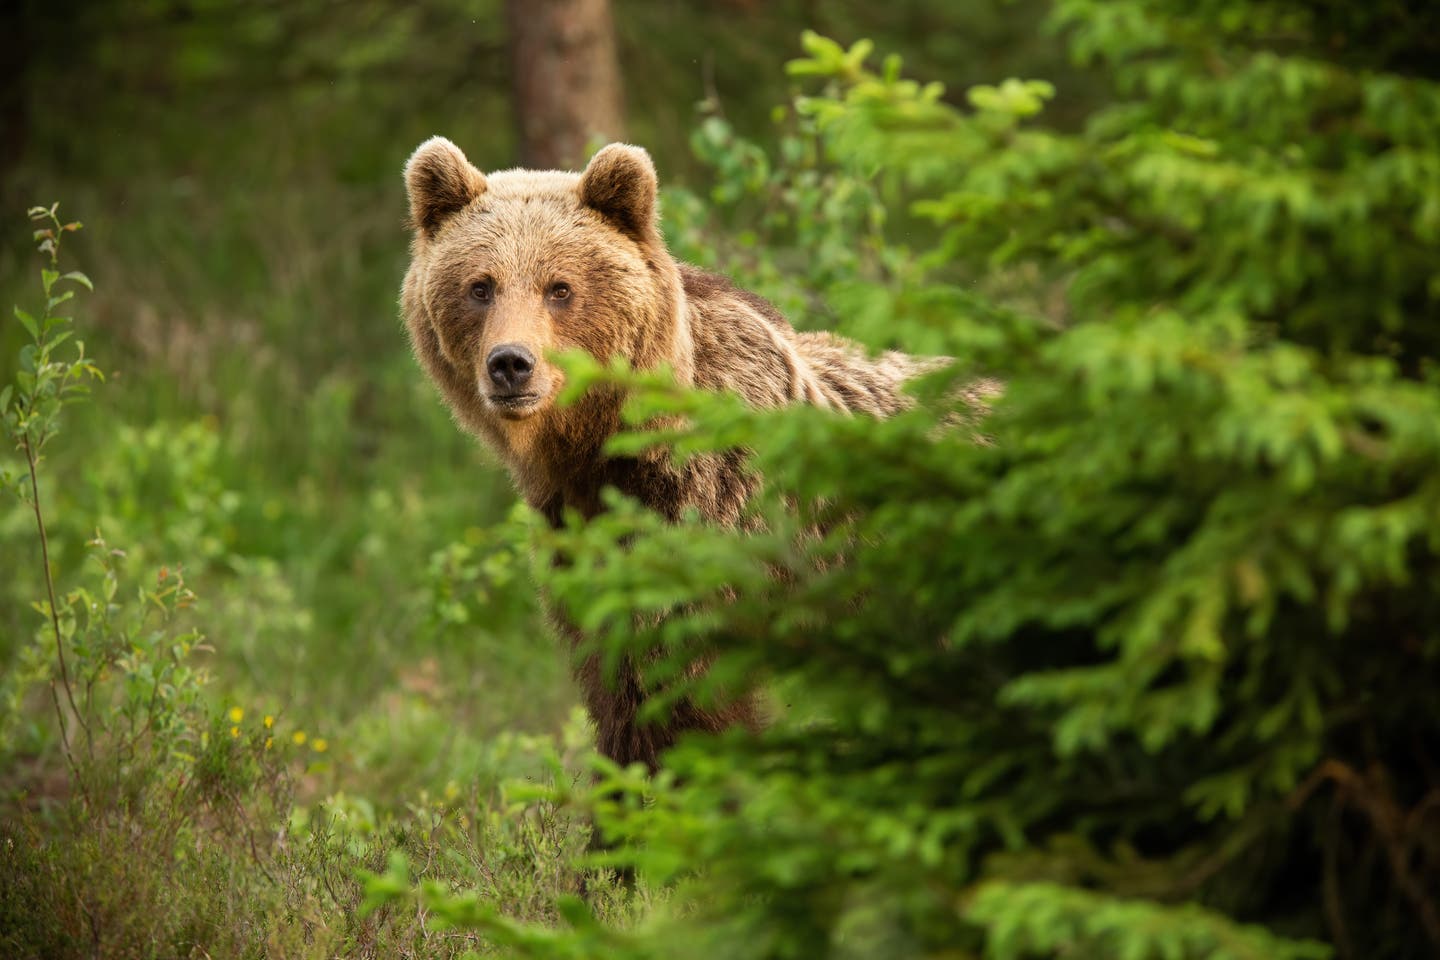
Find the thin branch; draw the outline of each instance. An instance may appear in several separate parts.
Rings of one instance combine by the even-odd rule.
[[[1349,938],[1344,918],[1344,904],[1339,881],[1340,872],[1338,862],[1340,841],[1342,836],[1341,818],[1345,805],[1343,794],[1337,792],[1333,799],[1323,838],[1323,858],[1322,887],[1325,912],[1338,957],[1342,960],[1352,960],[1354,953]]]
[[[84,730],[88,743],[90,739],[90,730],[74,701],[58,618],[58,611],[48,551],[48,540],[38,488],[36,457],[27,432],[22,438],[22,445],[27,459],[32,497],[31,503],[41,544],[45,583],[47,591],[51,624],[59,663],[62,683],[69,706]],[[88,807],[89,800],[87,791],[74,760],[63,710],[52,678],[50,685],[64,751],[83,799]]]
[[[1410,868],[1411,838],[1406,835],[1407,814],[1396,802],[1378,775],[1374,783],[1345,763],[1328,758],[1320,764],[1291,797],[1292,808],[1298,807],[1324,782],[1333,781],[1338,789],[1337,798],[1351,801],[1368,818],[1380,842],[1380,847],[1388,860],[1393,879],[1418,916],[1423,930],[1432,943],[1440,946],[1440,914],[1426,889]]]

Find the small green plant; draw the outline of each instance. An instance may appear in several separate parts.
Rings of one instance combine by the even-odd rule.
[[[62,751],[72,775],[72,786],[88,809],[101,802],[95,791],[111,785],[96,782],[104,770],[130,779],[142,772],[168,771],[176,763],[194,763],[204,753],[201,690],[207,679],[205,671],[190,664],[192,654],[207,649],[199,632],[180,623],[195,600],[180,569],[160,568],[152,587],[139,589],[134,606],[120,600],[125,551],[111,547],[98,531],[86,545],[97,572],[94,580],[66,591],[58,589],[50,555],[50,535],[41,494],[45,447],[62,431],[64,409],[88,395],[91,383],[104,377],[87,355],[71,318],[57,311],[73,301],[77,286],[94,291],[89,277],[78,271],[60,272],[63,238],[81,228],[79,222],[61,222],[57,205],[31,208],[28,216],[40,225],[33,234],[48,264],[40,270],[45,303],[38,317],[16,306],[15,315],[32,339],[20,350],[14,382],[0,391],[0,403],[7,434],[24,456],[25,472],[3,479],[31,508],[40,549],[45,597],[32,606],[45,617],[44,643],[38,642],[22,655],[22,677],[43,677],[50,689]],[[138,763],[144,750],[153,753],[152,762]],[[69,341],[74,351],[60,350]]]
[[[403,843],[390,849],[384,871],[361,870],[364,899],[358,908],[362,918],[419,912],[427,932],[454,936],[514,956],[556,958],[652,956],[631,930],[656,907],[656,891],[642,881],[629,887],[605,864],[630,860],[585,850],[598,813],[617,826],[624,823],[624,812],[637,816],[636,806],[651,784],[641,767],[624,770],[594,753],[584,713],[577,709],[559,742],[549,737],[501,735],[491,747],[498,756],[514,751],[538,767],[528,777],[507,779],[490,792],[447,789],[445,801],[411,807],[411,822],[429,827],[427,844]],[[367,833],[376,833],[367,804],[360,819]],[[326,803],[331,820],[345,812],[333,797]],[[575,772],[576,760],[595,770],[597,777]],[[432,858],[437,839],[449,863]]]
[[[21,349],[14,382],[0,389],[0,412],[7,434],[24,455],[27,471],[17,476],[5,471],[0,480],[32,507],[40,545],[47,598],[41,611],[48,615],[58,673],[50,678],[49,686],[65,755],[73,771],[75,765],[66,710],[85,728],[88,722],[77,706],[65,649],[65,628],[57,601],[46,526],[39,488],[39,468],[46,445],[58,433],[62,409],[88,392],[90,381],[104,376],[85,356],[83,341],[73,340],[74,357],[65,360],[55,352],[75,334],[71,319],[55,311],[73,299],[76,287],[94,290],[90,279],[79,271],[59,272],[59,260],[64,236],[81,228],[80,221],[62,222],[58,215],[58,204],[30,209],[27,216],[37,225],[33,235],[40,252],[48,257],[48,266],[40,271],[45,304],[38,318],[17,305],[13,312],[32,340]]]
[[[0,862],[0,948],[19,955],[72,956],[85,944],[99,954],[124,955],[137,943],[187,944],[216,917],[201,896],[185,896],[187,870],[222,870],[237,857],[248,857],[263,876],[274,819],[289,810],[288,752],[273,736],[273,717],[242,727],[243,708],[214,709],[204,695],[209,673],[193,660],[209,648],[190,618],[195,599],[179,567],[161,567],[150,584],[126,589],[125,551],[111,547],[97,530],[86,544],[92,573],[67,590],[59,585],[51,557],[51,529],[45,505],[45,451],[64,426],[64,412],[102,378],[62,307],[72,302],[77,288],[94,289],[80,271],[61,272],[62,243],[81,224],[62,221],[54,205],[30,210],[42,255],[43,310],[13,312],[31,339],[20,349],[14,380],[0,391],[5,432],[23,457],[24,471],[5,473],[3,485],[21,498],[33,516],[45,594],[31,606],[45,619],[32,642],[21,649],[0,703],[0,751],[13,758],[30,751],[37,770],[55,762],[42,734],[20,744],[28,690],[47,686],[66,776],[21,778],[18,789],[32,795],[38,783],[52,785],[26,802],[5,796],[18,814],[5,831],[6,856]]]

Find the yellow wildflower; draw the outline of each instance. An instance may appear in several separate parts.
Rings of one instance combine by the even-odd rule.
[[[312,741],[312,748],[315,752],[324,753],[328,748],[328,742],[323,738],[317,738]]]
[[[244,709],[238,706],[232,706],[228,713],[229,717],[234,724],[240,723],[244,715]]]
[[[272,729],[274,722],[274,716],[266,714],[263,721],[265,729]]]
[[[305,732],[297,730],[292,735],[292,740],[294,744],[301,745],[305,743],[307,738]]]
[[[271,749],[273,742],[273,737],[267,737],[264,742],[264,749],[267,751]]]
[[[238,738],[240,731],[239,726],[232,726],[230,731],[232,738]]]

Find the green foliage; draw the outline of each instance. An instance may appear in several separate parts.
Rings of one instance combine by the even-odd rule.
[[[992,881],[980,887],[965,914],[990,930],[989,953],[1001,960],[1080,949],[1087,955],[1145,958],[1198,957],[1233,960],[1244,958],[1299,960],[1329,957],[1329,949],[1318,943],[1297,944],[1279,940],[1259,927],[1237,925],[1198,908],[1164,909],[1145,902],[1129,902],[1044,882],[1018,885]]]
[[[48,686],[68,776],[44,827],[28,812],[6,829],[0,921],[7,953],[62,956],[88,946],[100,952],[128,952],[135,943],[182,945],[214,921],[189,905],[166,911],[181,875],[155,872],[156,862],[190,861],[184,843],[201,833],[225,845],[249,842],[260,817],[284,804],[288,786],[280,755],[264,731],[242,738],[240,727],[209,711],[201,692],[208,675],[193,659],[207,648],[198,632],[179,623],[195,599],[179,571],[159,570],[154,587],[124,588],[123,551],[110,548],[98,532],[88,544],[97,570],[91,579],[59,592],[50,563],[41,481],[44,449],[61,430],[64,411],[100,373],[85,356],[70,319],[53,313],[74,291],[58,292],[61,280],[93,288],[83,273],[58,271],[63,235],[79,228],[79,223],[62,224],[53,207],[31,209],[31,219],[50,224],[34,234],[49,263],[40,273],[46,304],[38,319],[17,307],[15,314],[33,341],[21,350],[14,382],[0,393],[8,436],[25,456],[26,471],[13,486],[33,515],[46,599],[32,604],[45,622],[17,657],[18,669],[7,677],[0,727],[0,752],[13,759],[34,748],[33,730],[26,731],[26,693],[33,686]],[[201,874],[223,876],[227,860],[209,856],[202,845],[194,859]],[[140,857],[131,860],[132,837],[147,834]],[[71,340],[74,357],[65,360],[57,348]],[[87,891],[79,898],[66,891],[78,883]],[[212,817],[224,825],[207,830]]]
[[[81,229],[79,221],[64,223],[58,217],[58,203],[48,208],[31,207],[27,216],[40,226],[33,232],[40,252],[48,257],[48,265],[40,271],[45,306],[38,317],[16,305],[12,312],[31,341],[20,349],[14,381],[0,390],[0,414],[4,419],[7,435],[25,454],[30,473],[20,478],[4,475],[5,485],[13,484],[22,497],[45,448],[59,429],[60,415],[65,406],[87,392],[89,379],[104,379],[99,370],[86,359],[82,340],[73,341],[74,357],[66,361],[55,351],[74,335],[71,319],[54,311],[73,299],[76,285],[93,291],[93,284],[84,274],[74,270],[63,274],[59,271],[59,257],[64,235]]]
[[[431,876],[418,878],[404,850],[392,850],[384,872],[361,871],[365,895],[360,915],[417,907],[427,917],[427,930],[479,932],[484,946],[510,956],[516,953],[549,957],[626,956],[639,949],[637,939],[625,930],[665,899],[649,890],[623,885],[614,871],[581,866],[590,831],[580,826],[575,813],[586,805],[576,799],[616,791],[617,783],[606,781],[585,786],[571,773],[553,743],[533,738],[518,743],[503,737],[498,749],[523,748],[547,770],[547,777],[525,781],[512,780],[498,787],[487,808],[480,808],[472,828],[466,813],[459,816],[451,850],[468,855],[467,871],[424,870]],[[572,749],[591,735],[579,712],[567,733]],[[634,776],[625,785],[636,787]]]

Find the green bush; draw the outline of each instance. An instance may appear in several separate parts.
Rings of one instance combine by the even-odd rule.
[[[36,239],[49,264],[41,269],[44,309],[33,313],[14,308],[31,342],[21,349],[13,382],[0,389],[0,413],[8,438],[23,455],[24,470],[0,475],[32,515],[44,596],[33,605],[41,626],[21,647],[0,708],[0,752],[8,761],[29,760],[37,769],[5,785],[7,816],[0,869],[0,945],[16,956],[181,954],[197,943],[225,943],[234,932],[233,917],[255,910],[254,889],[239,854],[290,799],[284,748],[274,748],[270,719],[250,730],[242,729],[243,709],[218,712],[203,697],[209,673],[194,661],[209,646],[183,619],[196,598],[178,569],[160,568],[151,586],[137,586],[124,574],[125,551],[111,548],[97,531],[88,543],[93,573],[71,587],[58,586],[50,555],[48,447],[66,425],[65,412],[101,374],[87,356],[70,317],[56,312],[91,282],[82,272],[59,272],[62,241],[81,224],[62,223],[53,207],[31,209]],[[47,754],[25,702],[35,687],[48,688],[60,755]],[[223,886],[228,894],[217,903],[188,891]],[[50,761],[63,763],[61,770],[44,770]]]

